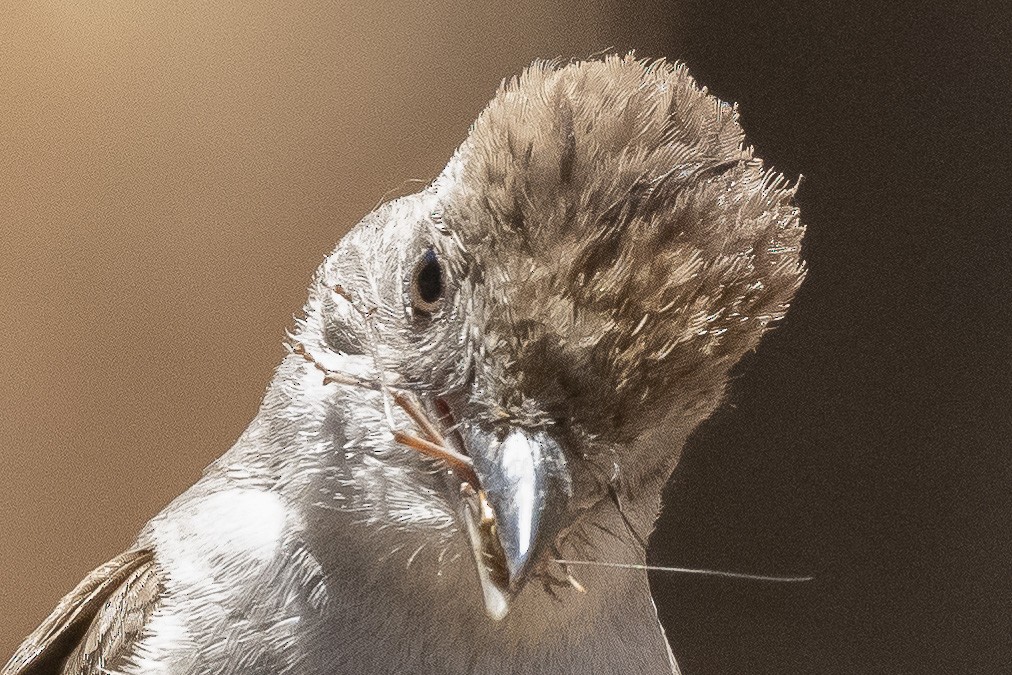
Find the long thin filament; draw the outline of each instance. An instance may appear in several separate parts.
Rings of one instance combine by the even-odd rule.
[[[558,559],[554,561],[564,565],[605,567],[614,568],[691,574],[758,581],[791,583],[812,581],[814,576],[779,576],[761,575],[726,571],[664,566],[579,560]]]

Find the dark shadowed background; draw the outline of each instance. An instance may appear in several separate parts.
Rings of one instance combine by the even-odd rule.
[[[1010,98],[1010,16],[978,5],[872,3],[566,2],[492,7],[470,2],[356,4],[339,2],[13,2],[0,17],[0,533],[0,662],[86,572],[126,547],[142,524],[199,476],[200,469],[230,446],[254,413],[315,267],[343,234],[389,190],[414,190],[405,180],[434,178],[498,83],[536,57],[584,57],[607,48],[686,60],[695,76],[723,99],[740,102],[743,124],[761,156],[792,178],[805,174],[800,194],[810,275],[787,319],[738,371],[727,406],[695,435],[673,480],[651,551],[652,562],[766,573],[811,573],[818,579],[807,585],[776,585],[654,574],[658,608],[685,673],[995,673],[1012,671],[1010,394],[1012,347],[1009,330]]]

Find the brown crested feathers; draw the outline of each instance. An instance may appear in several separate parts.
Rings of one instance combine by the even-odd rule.
[[[675,408],[690,414],[719,400],[730,367],[755,346],[769,325],[783,316],[805,273],[799,247],[804,231],[792,199],[797,188],[765,166],[746,143],[736,109],[696,85],[683,64],[615,57],[566,65],[539,62],[505,83],[481,114],[458,153],[459,169],[442,215],[477,261],[497,261],[495,265],[478,265],[488,292],[482,319],[486,353],[511,354],[513,359],[481,359],[478,375],[489,390],[515,399],[561,392],[552,415],[578,414],[591,433],[628,435],[639,415]],[[508,407],[498,415],[524,416]]]

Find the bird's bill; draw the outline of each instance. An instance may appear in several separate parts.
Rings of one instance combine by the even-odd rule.
[[[505,617],[509,609],[509,596],[501,583],[493,580],[490,556],[486,552],[493,540],[488,533],[486,524],[495,520],[489,518],[490,510],[484,494],[476,492],[465,483],[462,488],[459,516],[465,527],[473,557],[475,561],[479,583],[482,593],[486,614],[497,622]]]
[[[473,460],[479,486],[461,485],[460,516],[469,539],[488,616],[497,621],[508,613],[510,598],[520,591],[543,548],[553,540],[570,491],[569,474],[561,447],[543,430],[531,431],[517,427],[484,429],[464,423],[460,429],[466,448]]]

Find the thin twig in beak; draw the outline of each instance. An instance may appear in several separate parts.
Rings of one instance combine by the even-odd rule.
[[[573,575],[565,560],[561,560],[561,555],[556,545],[552,543],[551,550],[554,556],[553,560],[560,565],[562,571],[567,581],[573,589],[580,593],[587,593],[586,589]]]
[[[474,472],[471,458],[461,454],[447,447],[436,444],[426,439],[400,431],[394,431],[393,434],[396,441],[429,456],[446,462],[462,480],[474,486],[479,485],[477,477]]]
[[[566,579],[570,584],[577,592],[585,594],[587,592],[585,587],[577,580],[567,570],[566,575]]]
[[[323,365],[308,351],[304,345],[293,337],[291,347],[293,353],[301,356],[324,375],[324,383],[336,383],[366,388],[387,394],[418,426],[426,438],[398,430],[392,430],[395,441],[431,457],[441,460],[447,464],[462,481],[471,485],[477,490],[480,482],[474,472],[471,458],[456,451],[447,444],[445,438],[409,393],[392,390],[382,382],[374,382],[329,369]],[[389,427],[393,427],[392,416]]]
[[[349,292],[340,284],[334,284],[334,285],[326,287],[335,294],[347,301],[352,308],[354,310],[362,316],[366,317],[367,313],[359,307]]]
[[[291,347],[293,353],[302,357],[324,375],[324,384],[334,383],[360,387],[376,391],[382,390],[379,383],[330,369],[324,366],[311,355],[302,343],[292,338]]]
[[[378,371],[379,381],[379,390],[383,395],[383,406],[388,425],[392,428],[394,424],[392,409],[390,404],[391,396],[391,390],[386,380],[385,369],[381,360],[379,350],[380,340],[374,325],[373,318],[376,308],[374,307],[364,310],[358,306],[349,292],[340,284],[335,284],[327,287],[331,292],[348,302],[352,309],[363,318],[370,337],[369,344],[372,348],[372,355],[374,363]]]
[[[394,391],[392,394],[394,400],[412,419],[420,428],[426,437],[435,444],[445,448],[446,444],[445,439],[435,426],[429,419],[417,403],[408,394]],[[449,453],[453,450],[447,450]]]

